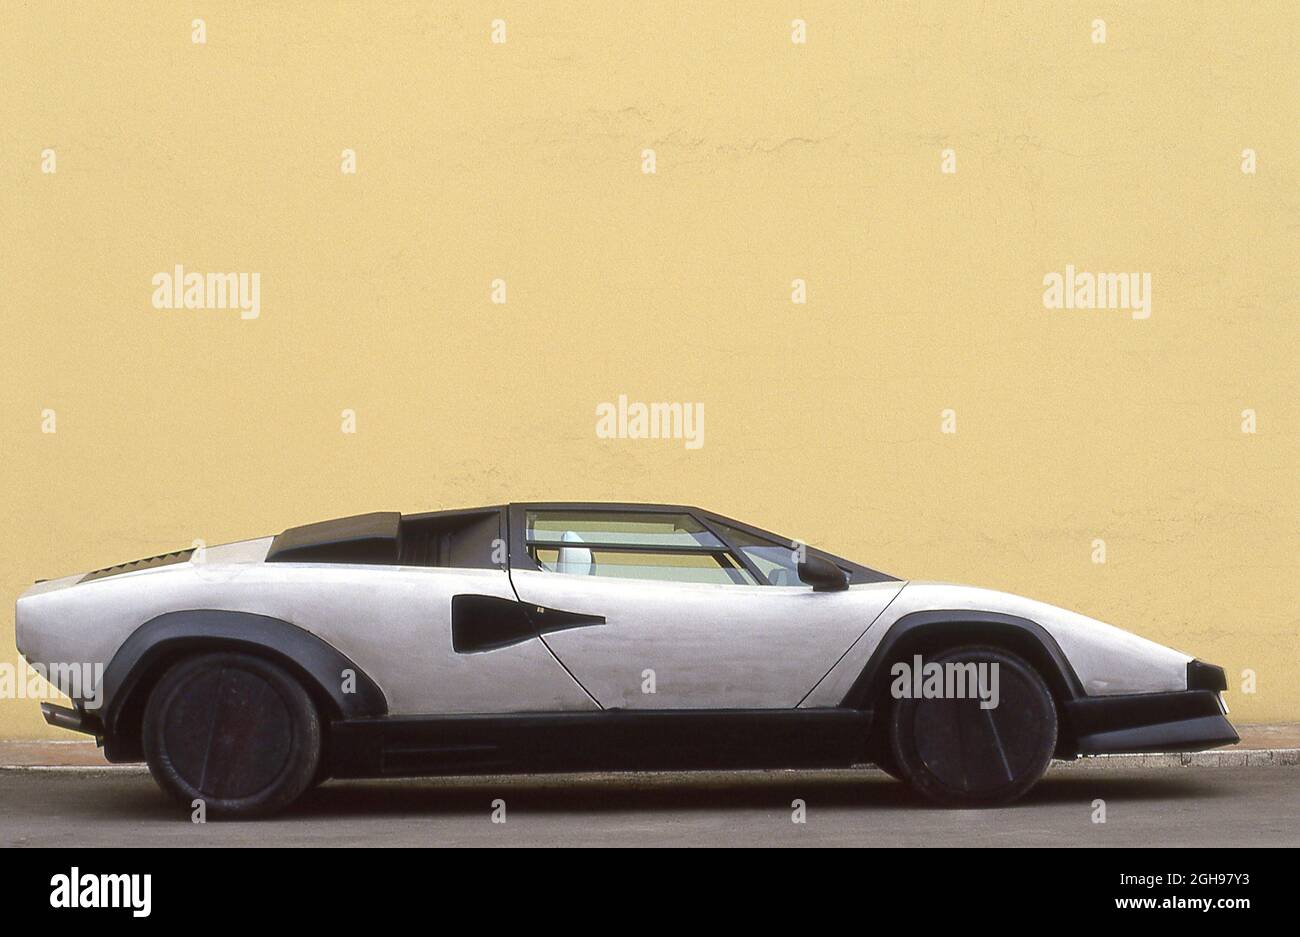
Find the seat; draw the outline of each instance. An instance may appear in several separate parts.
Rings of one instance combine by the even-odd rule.
[[[592,575],[594,565],[591,549],[583,547],[566,547],[558,548],[558,555],[556,565],[556,572],[573,575]],[[561,539],[565,543],[582,543],[582,538],[575,532],[566,530]]]

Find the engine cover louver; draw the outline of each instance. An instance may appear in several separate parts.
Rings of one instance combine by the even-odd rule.
[[[86,574],[79,582],[84,582],[139,570],[187,562],[194,552],[193,548],[184,550],[173,552],[116,565],[92,571]]]

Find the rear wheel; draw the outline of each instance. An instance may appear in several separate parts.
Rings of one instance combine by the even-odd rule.
[[[151,773],[161,788],[189,807],[201,799],[208,815],[235,817],[263,815],[281,810],[303,793],[317,775],[321,758],[321,723],[314,705],[303,687],[281,667],[251,655],[220,652],[185,659],[168,670],[150,693],[143,719],[143,748]]]
[[[977,664],[976,674],[983,673],[985,691],[997,687],[996,706],[983,708],[979,693],[967,692],[963,698],[907,698],[894,701],[890,725],[891,750],[899,770],[914,789],[935,802],[957,806],[978,806],[1008,803],[1022,796],[1045,774],[1058,740],[1056,708],[1050,690],[1035,669],[1017,656],[992,647],[960,647],[924,659],[925,664],[939,664],[947,674],[949,665]]]

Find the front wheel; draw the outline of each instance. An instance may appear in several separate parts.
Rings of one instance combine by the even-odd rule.
[[[170,668],[150,693],[143,719],[143,749],[151,773],[162,789],[190,808],[201,800],[209,816],[246,817],[273,813],[287,806],[306,790],[317,773],[321,757],[321,724],[315,706],[301,684],[279,666],[251,655],[217,652],[185,659]]]
[[[1052,694],[1038,672],[1021,658],[997,648],[972,646],[951,649],[921,660],[932,682],[910,680],[906,688],[922,687],[923,692],[893,701],[890,725],[890,745],[897,767],[914,789],[931,800],[951,806],[984,806],[1008,803],[1025,794],[1045,774],[1057,742],[1057,716]],[[945,692],[937,697],[923,690],[937,686],[932,680],[937,672]]]

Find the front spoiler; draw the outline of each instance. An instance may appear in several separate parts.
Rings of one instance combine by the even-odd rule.
[[[1076,753],[1082,755],[1199,751],[1239,742],[1239,736],[1227,720],[1217,691],[1198,689],[1174,692],[1104,697],[1085,697],[1065,702],[1065,714],[1076,739]]]

